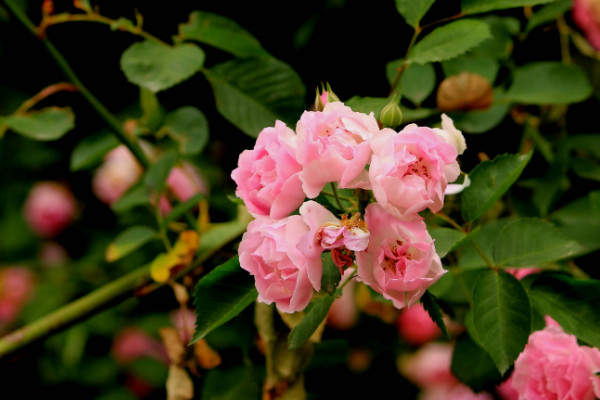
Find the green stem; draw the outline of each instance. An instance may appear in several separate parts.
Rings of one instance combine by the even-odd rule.
[[[109,283],[86,295],[31,323],[0,338],[0,358],[17,350],[32,342],[43,338],[66,328],[109,307],[117,304],[135,294],[141,297],[165,285],[164,284],[151,281],[149,265],[145,265],[118,279]],[[201,238],[201,244],[196,262],[180,272],[174,279],[178,279],[187,274],[200,263],[211,257],[214,253],[244,232],[250,219],[246,214],[242,214],[238,219],[225,223],[213,225]]]
[[[143,151],[141,147],[124,132],[119,122],[110,112],[87,88],[79,79],[64,57],[62,55],[47,38],[42,38],[42,43],[71,82],[76,85],[79,91],[90,104],[112,129],[114,133],[121,142],[126,145],[139,162],[145,169],[151,164]],[[16,4],[11,0],[4,0],[6,5],[16,17],[34,36],[38,36],[38,29]]]

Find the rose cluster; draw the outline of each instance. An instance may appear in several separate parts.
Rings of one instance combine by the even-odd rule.
[[[435,213],[441,210],[448,183],[455,181],[461,172],[456,157],[465,150],[464,138],[447,116],[442,115],[442,129],[409,125],[399,132],[386,128],[381,129],[373,114],[355,112],[339,101],[326,103],[322,111],[305,111],[293,131],[281,121],[261,131],[253,149],[242,152],[232,178],[237,184],[236,194],[255,218],[249,225],[239,247],[240,266],[254,276],[260,301],[270,304],[274,302],[280,311],[289,313],[304,310],[315,292],[320,290],[323,268],[321,255],[329,251],[335,264],[342,271],[355,263],[357,267],[357,278],[388,299],[398,308],[413,304],[445,272],[420,212],[429,209]],[[359,198],[354,203],[355,207],[339,217],[314,200],[321,194],[335,196],[323,190],[329,183],[333,189],[354,189]]]

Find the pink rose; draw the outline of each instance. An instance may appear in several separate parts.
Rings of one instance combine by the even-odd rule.
[[[22,308],[32,297],[35,284],[35,278],[33,273],[27,268],[19,266],[13,266],[0,269],[0,331],[2,331],[3,326],[7,326],[17,318],[19,313]]]
[[[600,370],[600,351],[595,348],[578,345],[576,337],[565,332],[550,320],[551,324],[542,330],[534,332],[530,335],[528,343],[516,361],[512,378],[512,386],[519,394],[519,399],[527,400],[532,399],[569,400],[593,400],[600,396],[600,378],[596,375]]]
[[[170,360],[166,350],[162,342],[150,336],[144,331],[135,327],[126,327],[117,334],[113,342],[111,351],[113,356],[117,362],[124,364],[130,363],[141,357],[148,357],[153,358],[165,364],[169,364]]]
[[[71,224],[75,216],[76,210],[76,202],[74,196],[68,188],[61,184],[55,182],[46,181],[36,183],[30,192],[25,202],[24,209],[24,216],[26,221],[35,234],[43,238],[50,238],[56,236]]]
[[[269,304],[274,302],[280,311],[290,313],[303,310],[311,300],[314,290],[320,290],[322,271],[322,263],[320,257],[323,249],[315,240],[318,230],[328,220],[336,217],[316,202],[310,201],[300,206],[300,215],[295,215],[279,220],[260,218],[250,222],[238,250],[241,267],[254,275],[259,301]]]
[[[138,181],[143,171],[138,162],[125,145],[120,145],[106,154],[104,162],[96,171],[92,179],[92,189],[95,195],[104,203],[110,205],[116,201],[132,186]]]
[[[444,194],[448,183],[455,181],[461,170],[456,160],[457,151],[454,146],[446,142],[431,129],[411,124],[398,133],[390,129],[385,129],[371,141],[373,154],[369,170],[369,176],[374,196],[379,203],[397,216],[412,218],[414,214],[428,208],[435,212],[439,211],[443,206]]]
[[[422,304],[416,304],[414,305],[403,309],[398,318],[397,322],[398,332],[402,338],[411,344],[416,345],[422,345],[435,339],[441,335],[441,331],[435,322],[431,318],[428,313],[424,308]]]
[[[300,177],[302,181],[303,189],[309,198],[315,198],[327,183],[335,182],[342,188],[357,188],[370,189],[366,167],[371,157],[369,142],[374,135],[378,134],[379,128],[373,114],[368,115],[352,111],[349,107],[340,102],[328,102],[322,112],[305,111],[296,127],[298,138],[298,160],[303,167]]]
[[[572,11],[573,21],[581,28],[590,44],[597,50],[600,50],[600,2],[597,0],[574,0]]]
[[[251,214],[256,217],[267,216],[274,219],[283,218],[299,207],[305,198],[299,175],[302,168],[296,160],[296,134],[281,121],[277,121],[274,127],[265,128],[260,132],[253,150],[245,150],[240,154],[237,168],[232,171],[231,177],[237,184],[236,195],[242,199]]]
[[[399,309],[417,302],[427,288],[437,281],[445,272],[442,267],[440,258],[435,251],[434,244],[422,220],[405,221],[392,215],[377,203],[372,203],[367,206],[365,214],[366,223],[370,233],[369,246],[367,250],[355,253],[358,270],[358,278],[373,289],[392,301],[395,307]]]
[[[208,186],[197,169],[192,165],[187,162],[183,162],[180,166],[173,167],[166,180],[167,185],[180,202],[184,202],[199,193],[208,194]]]
[[[467,386],[463,384],[458,383],[450,388],[441,387],[426,388],[419,397],[419,400],[494,400],[494,397],[489,393],[485,392],[475,393]]]
[[[504,270],[509,273],[516,277],[516,278],[520,280],[527,276],[531,274],[537,273],[542,271],[542,269],[538,267],[526,267],[524,268],[505,268]]]
[[[355,326],[358,320],[359,312],[355,294],[356,285],[356,281],[353,279],[344,286],[341,297],[335,299],[327,315],[327,325],[339,330],[348,330]],[[342,278],[342,282],[349,278],[349,277],[353,270],[347,270],[345,274]]]

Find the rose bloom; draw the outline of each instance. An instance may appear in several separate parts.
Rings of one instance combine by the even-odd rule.
[[[597,50],[600,51],[600,1],[596,0],[574,0],[572,10],[572,16],[575,23],[581,28],[590,44]]]
[[[445,272],[442,267],[440,258],[435,251],[434,244],[422,220],[405,221],[392,215],[378,203],[371,203],[366,207],[365,218],[370,234],[369,246],[367,250],[355,253],[358,279],[362,281],[373,289],[392,301],[395,307],[399,309],[415,303],[424,294],[425,290],[439,279]]]
[[[231,177],[237,183],[236,195],[243,200],[249,212],[255,217],[266,216],[275,219],[285,217],[300,206],[305,198],[299,175],[301,168],[300,164],[296,161],[296,134],[281,121],[276,121],[275,127],[264,128],[258,136],[254,149],[242,151],[238,160],[238,167],[232,171]]]
[[[435,212],[439,211],[442,207],[446,188],[449,182],[455,181],[461,170],[456,160],[457,152],[455,146],[445,141],[431,129],[411,124],[398,133],[390,129],[385,129],[371,141],[373,154],[369,170],[369,176],[374,196],[379,203],[396,215],[405,218],[415,218],[415,214],[428,208]]]
[[[55,182],[45,181],[36,183],[31,190],[25,202],[24,209],[24,217],[29,226],[35,234],[43,238],[50,238],[56,236],[71,224],[75,216],[76,210],[76,201],[71,191],[65,186]]]
[[[35,283],[35,278],[33,273],[28,268],[20,266],[12,266],[0,269],[0,332],[4,326],[7,326],[15,320],[23,306],[29,301],[33,294]]]
[[[397,327],[400,336],[409,343],[415,345],[422,345],[435,339],[441,335],[441,331],[435,322],[431,318],[428,313],[424,308],[422,304],[417,304],[403,309],[397,320]]]
[[[199,193],[208,194],[208,187],[199,171],[191,164],[187,162],[183,162],[180,166],[176,166],[171,169],[166,181],[168,187],[179,201],[184,202]]]
[[[293,215],[283,219],[275,220],[267,218],[260,218],[250,222],[238,249],[240,265],[254,276],[259,301],[269,304],[274,302],[280,311],[290,313],[303,310],[311,300],[314,290],[320,290],[322,271],[322,263],[320,255],[324,249],[315,240],[318,231],[325,222],[336,217],[316,202],[310,201],[300,206],[300,215]]]
[[[92,179],[92,189],[95,195],[104,203],[110,205],[116,201],[132,186],[138,181],[143,171],[135,158],[125,145],[119,145],[106,154],[103,164],[97,169]]]
[[[528,343],[515,362],[514,371],[511,377],[512,381],[512,387],[518,392],[520,400],[535,400],[539,399],[558,400],[593,400],[600,397],[600,378],[596,375],[600,370],[600,351],[595,348],[578,345],[576,337],[563,331],[561,327],[553,321],[549,321],[548,326],[542,330],[534,332],[530,335]]]
[[[300,177],[304,191],[309,198],[315,198],[327,183],[336,182],[340,188],[357,188],[370,189],[366,167],[371,157],[371,150],[369,144],[371,138],[379,133],[379,127],[372,113],[368,115],[352,111],[349,107],[340,102],[328,102],[322,112],[316,111],[307,111],[303,113],[296,127],[298,138],[298,161],[303,167]]]

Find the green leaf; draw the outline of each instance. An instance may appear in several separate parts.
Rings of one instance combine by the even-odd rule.
[[[148,41],[133,43],[123,54],[120,62],[121,68],[129,81],[154,93],[167,89],[191,77],[202,68],[205,58],[204,52],[197,46],[193,44],[183,44],[175,47],[171,47]]]
[[[40,110],[30,111],[25,114],[16,114],[0,117],[0,125],[5,124],[15,132],[32,139],[43,141],[49,141],[58,139],[65,135],[68,131],[74,128],[74,121],[75,117],[72,111],[69,107],[59,108],[61,107],[48,107]]]
[[[487,79],[490,84],[493,84],[496,78],[499,68],[499,63],[490,56],[482,54],[469,54],[459,56],[452,59],[443,61],[442,66],[445,76],[447,77],[465,72],[467,72],[480,75]]]
[[[416,28],[418,27],[421,20],[425,15],[434,2],[436,0],[395,0],[396,6],[399,13],[403,16],[405,20],[411,27]]]
[[[157,193],[161,193],[166,185],[166,180],[171,170],[178,160],[177,152],[171,151],[167,151],[153,164],[149,168],[144,178],[144,182],[149,189]]]
[[[439,306],[436,297],[426,290],[420,300],[424,308],[428,313],[431,318],[436,324],[440,329],[443,334],[446,338],[450,337],[443,319],[443,315]]]
[[[600,194],[600,190],[591,192],[586,196],[582,197],[571,202],[561,208],[550,215],[550,219],[555,222],[558,227],[566,236],[576,240],[581,244],[582,248],[580,254],[588,253],[600,249],[600,213],[594,201]]]
[[[457,339],[452,357],[451,366],[451,371],[459,380],[473,389],[473,391],[478,392],[487,388],[491,388],[496,384],[500,382],[502,378],[497,369],[491,356],[472,339],[468,335],[464,334]]]
[[[462,217],[470,223],[478,218],[497,200],[502,196],[519,177],[532,156],[532,152],[522,155],[501,155],[490,161],[483,162],[476,166],[469,175],[472,184],[464,190],[461,194]]]
[[[163,222],[163,226],[167,226],[171,222],[177,219],[193,208],[197,206],[198,204],[205,196],[203,193],[198,193],[190,198],[184,202],[177,204],[165,217]]]
[[[107,131],[103,131],[85,138],[78,142],[71,153],[70,166],[71,171],[76,171],[92,167],[100,163],[104,155],[114,148],[120,143],[116,137]]]
[[[514,276],[502,271],[489,270],[481,274],[475,285],[473,293],[473,320],[477,335],[485,349],[492,357],[501,374],[504,374],[516,359],[527,343],[531,327],[531,310],[528,296],[521,284]]]
[[[512,17],[500,17],[493,14],[481,19],[481,21],[487,23],[490,29],[491,37],[482,42],[471,50],[472,54],[483,55],[489,57],[495,60],[504,60],[508,59],[514,47],[513,40],[512,24],[517,26],[516,33],[520,32],[520,21]]]
[[[214,369],[207,371],[203,381],[201,398],[205,400],[237,400],[242,399],[257,400],[261,398],[262,389],[261,384],[262,379],[254,369],[241,366],[237,366],[224,369],[220,368]]]
[[[436,29],[426,36],[415,45],[408,55],[407,62],[422,64],[432,62],[441,61],[453,58],[463,53],[476,46],[486,39],[490,37],[490,30],[487,24],[481,21],[468,19],[455,21]]]
[[[592,87],[588,80],[586,75],[579,67],[558,62],[547,61],[529,63],[516,70],[513,81],[506,94],[506,99],[513,102],[529,104],[563,104],[580,102],[588,98],[592,93]]]
[[[461,113],[449,113],[449,115],[453,120],[457,129],[467,133],[474,134],[484,133],[488,132],[495,127],[500,124],[508,113],[510,105],[502,102],[498,102],[485,110],[477,110]]]
[[[550,22],[554,21],[560,16],[564,14],[572,8],[573,4],[573,0],[559,0],[553,2],[534,12],[532,16],[529,18],[525,32],[529,32],[536,27],[544,24]]]
[[[215,47],[228,52],[238,57],[245,57],[269,55],[262,47],[259,41],[255,38],[247,31],[232,20],[220,15],[204,11],[193,11],[187,23],[179,25],[180,37],[185,40],[195,40]]]
[[[293,69],[286,64],[273,58],[258,58],[256,59],[234,60],[218,65],[207,71],[206,75],[212,86],[216,100],[217,109],[223,116],[249,136],[257,137],[260,131],[266,127],[274,126],[276,120],[281,120],[294,128],[296,122],[304,107],[305,88],[300,78]]]
[[[120,233],[108,246],[105,255],[106,261],[112,262],[122,258],[136,250],[151,240],[158,238],[157,232],[146,226],[133,226]]]
[[[179,143],[179,150],[182,155],[195,155],[200,153],[205,147],[208,142],[208,122],[204,114],[196,108],[191,106],[186,106],[169,113],[166,117],[163,129],[170,135],[172,139]]]
[[[541,276],[532,283],[529,293],[534,305],[542,314],[551,316],[565,331],[574,335],[579,339],[595,347],[600,347],[600,310],[600,280],[580,280],[557,274],[547,274]]]
[[[461,0],[461,11],[463,15],[481,13],[496,10],[528,6],[533,6],[533,5],[549,3],[555,0],[488,0],[484,1],[478,0]]]
[[[500,232],[493,249],[494,260],[499,265],[519,267],[524,266],[540,266],[550,262],[576,255],[581,250],[579,244],[566,236],[559,230],[551,224],[542,220],[530,218],[521,218],[507,224]]]
[[[445,257],[466,235],[462,232],[458,230],[451,228],[436,228],[429,230],[431,236],[435,242],[435,247],[436,251],[440,258]]]
[[[326,317],[328,312],[336,297],[331,295],[327,295],[313,301],[302,320],[291,332],[288,338],[288,346],[290,350],[298,349],[308,340]]]
[[[118,213],[122,213],[129,210],[134,207],[144,205],[150,204],[150,195],[149,191],[147,187],[141,184],[134,186],[127,191],[123,196],[112,204],[111,203],[111,208],[114,212]]]
[[[331,253],[327,252],[328,253],[322,253],[321,258],[323,265],[323,273],[321,281],[321,291],[324,291],[330,295],[332,295],[336,290],[341,279],[341,274],[339,268],[335,264],[331,256]]]
[[[217,267],[199,281],[194,291],[194,302],[197,318],[195,332],[191,344],[202,338],[219,326],[225,323],[237,315],[248,306],[254,302],[258,295],[253,277],[240,267],[238,256]]]
[[[400,80],[399,89],[402,96],[408,99],[415,104],[418,105],[430,95],[435,87],[436,79],[435,71],[432,64],[411,64],[404,72]]]

